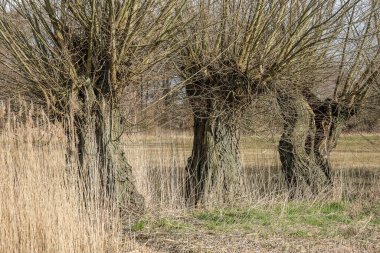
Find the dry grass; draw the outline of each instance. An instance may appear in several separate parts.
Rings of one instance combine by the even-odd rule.
[[[344,135],[332,155],[335,183],[332,194],[296,201],[288,201],[285,186],[279,169],[279,161],[276,149],[277,138],[267,139],[246,136],[242,138],[242,157],[249,189],[250,195],[224,206],[215,207],[209,206],[197,211],[185,210],[181,198],[183,171],[187,158],[191,153],[191,135],[186,133],[176,134],[158,132],[154,135],[140,134],[130,136],[126,139],[128,156],[138,178],[139,188],[146,198],[150,212],[132,227],[139,241],[157,249],[169,252],[379,252],[380,225],[379,221],[380,213],[380,172],[379,149],[380,139],[379,135]],[[333,210],[336,204],[338,210]]]
[[[288,202],[281,174],[278,169],[278,159],[276,149],[276,137],[269,140],[246,136],[242,140],[242,158],[245,168],[249,194],[225,206],[217,208],[213,207],[197,210],[185,210],[181,194],[183,187],[183,170],[191,150],[191,135],[187,133],[158,133],[154,135],[142,134],[128,135],[125,139],[127,156],[134,169],[139,189],[147,199],[148,214],[127,229],[120,227],[121,222],[115,208],[99,204],[96,198],[86,202],[86,208],[76,183],[77,175],[67,174],[65,162],[65,136],[59,125],[50,124],[42,117],[37,120],[26,114],[10,119],[0,133],[0,240],[0,252],[152,252],[153,248],[147,248],[136,241],[166,252],[321,252],[324,244],[337,248],[339,252],[377,252],[380,222],[379,149],[380,137],[376,135],[361,136],[355,135],[343,137],[332,157],[336,169],[334,190],[332,195],[296,202]],[[330,203],[338,203],[345,207],[333,215],[320,211]],[[298,211],[288,213],[289,208]],[[332,235],[326,232],[334,228]],[[17,122],[22,117],[25,123]],[[332,221],[325,217],[336,217]]]
[[[148,206],[153,210],[162,209],[171,210],[185,207],[181,197],[183,182],[183,170],[191,153],[192,138],[190,133],[166,133],[158,132],[154,135],[140,134],[130,135],[125,139],[127,156],[136,173],[139,189],[146,197]],[[322,199],[328,198],[335,201],[344,199],[352,195],[359,196],[373,195],[379,191],[377,186],[380,164],[380,135],[343,135],[331,158],[335,176],[335,185],[331,196],[318,196]],[[250,193],[241,199],[236,199],[236,203],[229,203],[229,205],[250,205],[260,203],[274,203],[286,200],[286,188],[279,167],[280,163],[276,148],[278,137],[263,139],[256,137],[243,136],[241,146],[241,155],[246,177],[248,182],[243,192]]]
[[[62,130],[59,126],[51,125],[41,118],[37,128],[31,119],[23,123],[11,120],[7,122],[5,128],[0,129],[0,225],[0,252],[9,253],[40,253],[44,252],[48,253],[111,252],[153,252],[137,244],[126,235],[122,234],[117,212],[113,207],[101,205],[96,198],[89,201],[82,198],[81,190],[77,186],[77,176],[68,174],[65,168],[65,138]]]

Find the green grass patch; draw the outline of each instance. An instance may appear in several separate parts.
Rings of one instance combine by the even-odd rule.
[[[155,219],[151,217],[147,217],[136,222],[131,226],[131,230],[134,232],[139,232],[148,230],[151,231],[158,230],[162,230],[168,232],[172,231],[181,230],[189,227],[189,224],[179,221],[173,218],[167,217]]]
[[[183,229],[187,227],[186,224],[180,222],[173,219],[167,218],[160,218],[155,224],[160,228],[168,231],[173,230],[179,230]]]
[[[356,223],[370,215],[374,216],[373,211],[357,217],[351,217],[350,212],[351,204],[343,202],[317,203],[298,202],[292,202],[282,206],[262,207],[243,209],[220,209],[208,211],[197,211],[193,213],[193,217],[202,223],[207,229],[220,232],[234,230],[254,231],[265,234],[286,234],[290,236],[305,237],[315,236],[318,237],[324,237],[337,236],[341,235],[345,237],[351,233],[349,230],[345,235],[341,234],[340,227],[354,227]],[[372,224],[377,225],[380,221],[378,218],[372,219]]]
[[[143,220],[140,220],[138,221],[131,226],[131,228],[132,232],[136,232],[141,231],[145,228],[146,224],[147,223]]]
[[[198,211],[193,213],[193,217],[201,221],[209,228],[215,230],[221,230],[237,228],[250,229],[255,225],[270,226],[272,217],[270,212],[265,210],[255,209],[249,209],[220,209],[209,211]]]
[[[297,230],[293,232],[288,233],[290,234],[288,235],[294,237],[299,237],[303,238],[310,237],[311,235],[308,231],[302,230]]]
[[[227,234],[232,232],[247,233],[254,233],[258,235],[262,238],[268,238],[274,235],[279,236],[285,236],[301,238],[335,238],[333,237],[348,238],[357,235],[358,231],[356,227],[361,226],[366,219],[370,221],[368,226],[376,229],[380,229],[380,202],[368,203],[361,205],[357,203],[344,202],[312,203],[305,201],[296,201],[288,203],[247,208],[224,208],[209,210],[197,210],[186,214],[182,217],[167,217],[155,219],[151,218],[139,221],[133,225],[132,231],[155,231],[181,233],[185,231],[202,231],[208,233],[223,233]]]

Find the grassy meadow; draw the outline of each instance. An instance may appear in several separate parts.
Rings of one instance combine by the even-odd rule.
[[[65,162],[65,137],[62,128],[42,119],[41,122],[20,124],[16,121],[6,123],[0,134],[0,204],[0,252],[167,252],[380,252],[380,135],[372,134],[343,135],[332,157],[335,181],[333,190],[327,195],[289,201],[280,171],[276,145],[278,137],[242,136],[241,156],[245,170],[246,185],[245,194],[234,202],[218,207],[209,202],[197,209],[186,209],[181,196],[183,188],[184,167],[191,152],[192,138],[190,133],[165,132],[129,134],[124,136],[125,150],[130,163],[133,167],[139,190],[146,198],[147,212],[137,219],[118,215],[117,209],[110,205],[104,205],[94,198],[84,204],[76,184],[77,175],[67,172]]]
[[[182,187],[181,177],[188,157],[191,153],[192,137],[187,133],[166,133],[159,132],[150,135],[139,134],[126,138],[126,150],[137,175],[140,190],[145,194],[150,212],[130,227],[138,241],[158,250],[170,252],[380,252],[380,136],[376,134],[346,134],[342,136],[331,158],[334,169],[334,187],[330,195],[289,201],[279,168],[279,159],[277,149],[278,136],[267,138],[255,136],[243,136],[241,140],[241,155],[247,179],[248,195],[227,206],[216,207],[211,205],[197,210],[186,210],[181,200],[180,192]]]

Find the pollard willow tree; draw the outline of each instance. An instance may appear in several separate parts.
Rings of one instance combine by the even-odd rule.
[[[370,93],[378,85],[380,77],[379,73],[380,69],[380,3],[377,1],[367,2],[365,1],[357,4],[346,16],[348,25],[343,32],[343,42],[339,44],[338,51],[340,60],[334,64],[334,69],[337,69],[334,86],[334,92],[324,101],[310,91],[304,94],[314,114],[316,139],[314,148],[315,158],[318,165],[328,178],[330,186],[332,183],[332,169],[329,159],[331,151],[336,147],[342,129],[350,118],[362,110]]]
[[[376,1],[354,1],[343,13],[340,20],[335,27],[330,27],[318,35],[322,38],[323,34],[328,34],[329,38],[324,39],[321,47],[309,54],[301,64],[312,62],[314,69],[303,73],[299,80],[300,84],[290,93],[285,91],[277,97],[284,122],[284,130],[279,145],[280,158],[291,197],[302,196],[308,191],[315,194],[327,191],[332,187],[332,174],[329,159],[330,152],[335,147],[341,129],[350,117],[363,105],[367,93],[375,82],[378,75],[378,20],[378,7]],[[324,100],[319,97],[313,89],[323,86],[329,90],[326,80],[336,78],[334,92]]]
[[[51,116],[64,123],[69,143],[68,162],[73,168],[77,168],[86,192],[90,195],[97,191],[103,192],[106,199],[116,200],[120,207],[135,210],[141,210],[144,204],[143,197],[137,192],[131,167],[126,159],[121,142],[125,124],[120,103],[123,98],[125,87],[137,84],[141,74],[168,55],[174,49],[163,46],[164,42],[171,38],[181,24],[176,14],[183,5],[177,0],[39,0],[3,1],[0,12],[0,40],[8,50],[2,56],[7,58],[6,65],[20,77],[8,81],[12,88],[26,95],[36,103],[43,105]]]
[[[349,6],[349,1],[335,9],[335,1],[281,1],[216,0],[211,1],[189,1],[181,17],[192,16],[197,18],[180,34],[180,39],[186,38],[187,43],[176,58],[178,70],[185,83],[188,98],[193,111],[194,123],[194,132],[193,149],[186,168],[186,184],[185,195],[190,206],[202,202],[220,203],[233,201],[244,193],[244,178],[239,156],[239,120],[244,110],[257,95],[275,89],[277,83],[283,83],[283,79],[290,83],[305,69],[311,68],[311,64],[298,64],[308,55],[320,45],[327,35],[319,36],[320,31],[325,31],[340,19],[342,14]],[[284,87],[287,91],[290,87]]]

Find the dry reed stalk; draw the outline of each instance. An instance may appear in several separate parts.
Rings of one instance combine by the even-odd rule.
[[[65,147],[66,143],[63,129],[58,125],[51,124],[41,112],[38,116],[34,112],[23,107],[17,114],[8,111],[5,127],[0,134],[0,225],[0,252],[28,253],[33,252],[59,253],[80,252],[129,252],[133,250],[140,252],[152,252],[138,245],[125,234],[123,235],[119,216],[115,208],[101,204],[98,198],[84,199],[85,194],[81,193],[82,189],[78,188],[78,175],[66,171]]]
[[[125,139],[127,155],[134,169],[136,176],[138,189],[144,195],[149,210],[156,211],[160,210],[165,212],[176,209],[181,209],[185,207],[183,196],[184,169],[186,165],[186,159],[190,155],[192,138],[190,134],[186,133],[177,134],[173,132],[170,136],[166,131],[155,136],[143,133],[132,135]],[[247,194],[226,205],[233,206],[249,206],[254,205],[286,202],[288,197],[282,174],[279,169],[280,165],[277,151],[268,144],[248,145],[252,138],[248,138],[242,142],[242,158],[244,170],[244,176],[248,179],[244,190]],[[370,155],[357,152],[358,147],[345,147],[338,146],[337,150],[332,154],[334,165],[334,185],[330,195],[309,196],[309,200],[315,201],[319,199],[344,200],[353,196],[363,196],[380,192],[377,182],[380,175],[373,168],[379,167],[376,163],[377,152],[373,151]],[[370,166],[359,166],[358,159],[363,156]],[[217,207],[212,203],[205,203],[204,207]],[[340,153],[341,148],[350,149]],[[365,145],[364,141],[361,145]]]
[[[128,222],[129,217],[123,217],[124,222],[120,222],[119,216],[114,208],[100,204],[99,199],[93,198],[84,202],[82,189],[78,188],[78,175],[67,173],[65,154],[66,148],[65,133],[59,125],[50,123],[44,114],[33,108],[24,106],[18,113],[8,113],[4,127],[0,134],[0,252],[127,252],[133,250],[137,252],[149,252],[149,250],[136,244],[133,239],[127,237],[133,234],[127,229],[127,235],[122,235],[122,224]],[[124,140],[126,152],[134,168],[137,180],[137,186],[146,199],[149,211],[154,212],[182,211],[185,206],[183,199],[183,184],[186,159],[191,151],[191,137],[187,134],[166,134],[160,137],[142,134],[130,136]],[[232,203],[226,203],[230,206],[268,205],[282,203],[286,204],[288,200],[279,167],[277,155],[266,148],[248,149],[249,144],[243,150],[244,172],[248,182],[246,192],[251,193]],[[319,198],[331,200],[358,199],[372,199],[380,192],[379,183],[379,174],[376,170],[363,168],[349,169],[353,159],[345,155],[346,162],[338,159],[339,167],[335,174],[334,187],[331,195],[311,199],[311,203]],[[216,207],[207,202],[205,207]],[[361,154],[352,152],[358,156]]]

